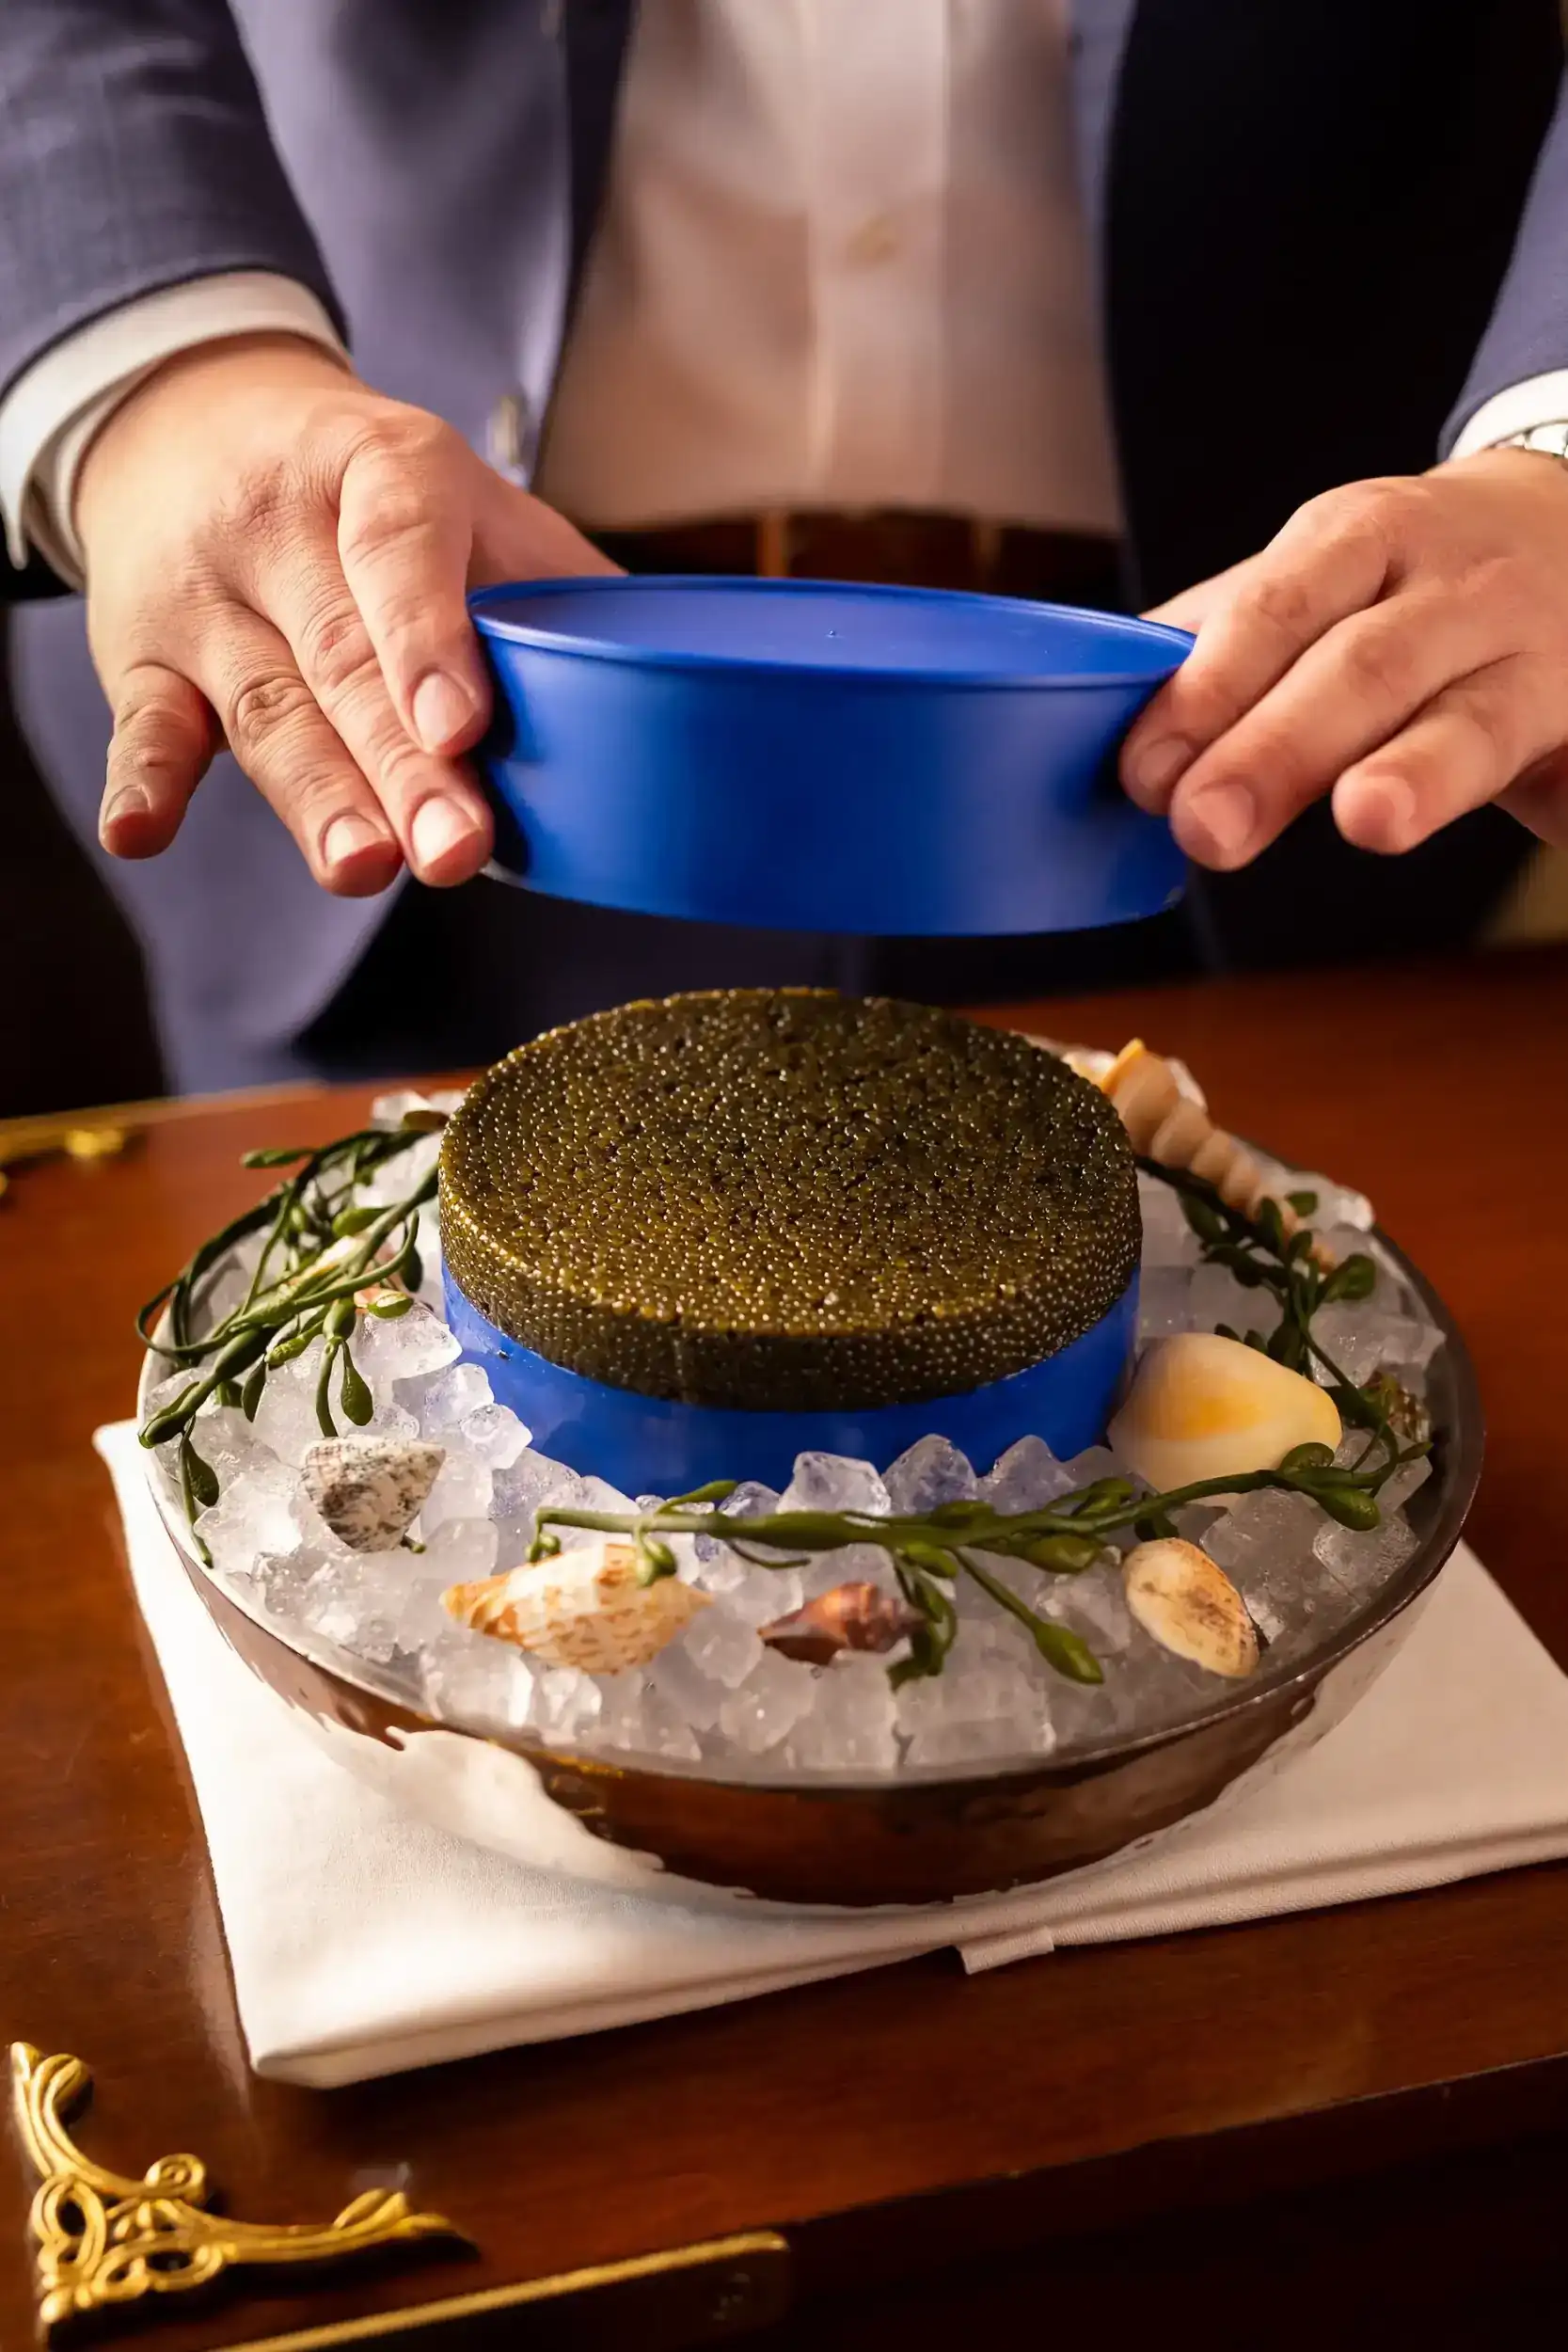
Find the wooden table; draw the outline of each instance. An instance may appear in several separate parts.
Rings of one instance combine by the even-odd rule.
[[[136,1367],[131,1311],[198,1237],[255,1194],[236,1157],[252,1143],[325,1137],[356,1117],[364,1095],[304,1095],[177,1109],[120,1160],[20,1170],[0,1211],[0,2033],[86,2058],[98,2086],[80,2137],[122,2171],[174,2149],[194,2149],[242,2218],[324,2220],[367,2185],[396,2183],[471,2233],[477,2255],[418,2249],[371,2269],[241,2278],[228,2294],[140,2303],[114,2332],[161,2352],[194,2352],[316,2328],[457,2296],[467,2310],[410,2341],[658,2345],[747,2329],[787,2299],[793,2313],[752,2340],[828,2347],[1092,2329],[1113,2347],[1180,2315],[1214,2345],[1400,2337],[1500,2342],[1558,2267],[1568,2151],[1568,1868],[1542,1868],[1433,1894],[1160,1943],[1059,1955],[968,1981],[946,1955],[727,2010],[323,2094],[252,2080],[238,2038],[218,1918],[187,1775],[129,1589],[92,1427],[129,1409]],[[1115,1044],[1134,1031],[1191,1060],[1227,1120],[1362,1185],[1455,1311],[1475,1352],[1493,1434],[1474,1541],[1557,1655],[1568,1663],[1568,957],[1552,951],[1406,972],[1259,980],[1026,1011],[1027,1025]],[[486,2310],[488,2290],[762,2228],[784,2238],[557,2303]],[[0,2153],[0,2345],[29,2342],[34,2300],[23,2229],[31,2175]]]

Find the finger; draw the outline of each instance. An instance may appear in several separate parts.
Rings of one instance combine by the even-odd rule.
[[[1335,818],[1345,839],[1365,850],[1389,854],[1409,850],[1456,818],[1495,799],[1551,749],[1553,682],[1545,667],[1525,656],[1514,656],[1492,664],[1449,687],[1399,734],[1340,777],[1332,794]]]
[[[380,659],[325,529],[316,538],[293,541],[262,579],[259,594],[281,631],[305,683],[379,802],[413,872],[427,884],[446,886],[466,881],[483,867],[494,840],[489,810],[478,787],[458,762],[427,754],[413,740],[391,698]]]
[[[489,468],[481,467],[469,585],[475,588],[516,580],[622,575],[622,570],[551,506],[503,480]]]
[[[340,491],[337,545],[343,577],[382,674],[392,708],[408,737],[428,755],[446,755],[468,749],[483,730],[489,711],[489,687],[464,599],[473,536],[471,485],[454,436],[434,421],[398,428],[394,439],[365,441],[349,461]]]
[[[1489,601],[1422,591],[1396,595],[1338,624],[1307,649],[1290,671],[1213,745],[1198,755],[1176,786],[1170,815],[1178,841],[1190,857],[1212,868],[1227,871],[1256,855],[1350,766],[1374,751],[1451,683],[1500,658],[1516,629],[1513,615]]]
[[[235,757],[294,837],[317,881],[337,896],[371,896],[389,884],[401,864],[397,841],[370,785],[321,709],[280,633],[259,615],[235,610],[208,640],[200,662],[202,689],[216,711]]]
[[[1164,811],[1178,779],[1197,756],[1285,675],[1307,645],[1337,623],[1379,599],[1388,580],[1393,500],[1358,485],[1357,491],[1332,493],[1301,508],[1207,616],[1191,655],[1140,716],[1124,747],[1120,772],[1129,794],[1148,810]]]
[[[1537,762],[1502,794],[1500,804],[1547,844],[1560,850],[1568,850],[1568,752],[1558,750]]]
[[[217,726],[209,704],[186,677],[157,663],[137,663],[117,679],[113,692],[114,730],[109,746],[99,827],[100,841],[109,853],[128,860],[156,856],[171,843],[216,747]]]
[[[1196,632],[1222,600],[1234,594],[1260,560],[1255,556],[1193,585],[1160,605],[1146,610],[1140,617],[1150,622]]]

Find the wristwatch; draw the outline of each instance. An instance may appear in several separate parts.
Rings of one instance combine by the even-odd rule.
[[[1568,421],[1538,425],[1505,437],[1489,446],[1497,449],[1521,449],[1555,458],[1568,465]]]

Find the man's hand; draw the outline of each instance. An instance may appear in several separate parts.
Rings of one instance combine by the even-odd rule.
[[[1121,771],[1128,793],[1148,810],[1169,811],[1179,842],[1197,863],[1226,870],[1247,863],[1313,801],[1329,793],[1339,832],[1367,850],[1403,852],[1467,811],[1497,799],[1545,838],[1568,845],[1568,468],[1544,455],[1499,450],[1440,466],[1423,477],[1366,482],[1319,497],[1299,510],[1263,552],[1149,615],[1197,631],[1196,648],[1140,717],[1124,748]]]
[[[500,580],[614,570],[564,519],[486,468],[456,433],[431,415],[377,395],[305,341],[269,335],[204,347],[166,363],[113,415],[88,451],[78,484],[76,521],[87,560],[89,642],[116,721],[100,828],[104,847],[120,857],[150,857],[168,846],[211,757],[223,739],[293,834],[319,882],[345,897],[386,888],[404,862],[426,883],[455,884],[480,869],[491,850],[490,814],[461,759],[486,724],[489,689],[464,602],[466,587]]]

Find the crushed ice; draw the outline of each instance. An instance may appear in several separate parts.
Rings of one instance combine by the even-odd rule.
[[[354,1672],[392,1696],[472,1726],[527,1728],[552,1741],[736,1773],[867,1775],[1041,1756],[1108,1737],[1165,1727],[1213,1704],[1221,1686],[1156,1645],[1129,1615],[1115,1562],[1076,1579],[1043,1580],[1031,1600],[1086,1639],[1107,1670],[1102,1687],[1078,1687],[1053,1674],[996,1602],[970,1584],[957,1594],[964,1627],[942,1677],[892,1690],[881,1660],[849,1657],[822,1671],[789,1662],[761,1644],[758,1628],[849,1578],[893,1583],[885,1554],[863,1545],[799,1568],[752,1568],[711,1538],[677,1543],[680,1572],[713,1602],[643,1670],[603,1678],[536,1664],[512,1647],[454,1624],[439,1605],[442,1590],[519,1563],[543,1503],[625,1510],[629,1500],[541,1454],[439,1318],[439,1238],[432,1217],[421,1233],[424,1303],[399,1319],[364,1321],[356,1355],[377,1400],[372,1433],[434,1441],[446,1457],[412,1533],[424,1549],[356,1553],[334,1536],[309,1502],[299,1466],[321,1435],[314,1415],[317,1347],[270,1375],[254,1426],[230,1408],[203,1412],[197,1441],[222,1482],[220,1500],[200,1520],[215,1574],[287,1635],[341,1654]],[[1267,1491],[1182,1515],[1181,1532],[1200,1541],[1241,1589],[1266,1645],[1259,1680],[1294,1668],[1409,1559],[1418,1540],[1398,1506],[1370,1535],[1346,1532],[1295,1497]],[[728,1506],[738,1513],[797,1507],[911,1513],[976,1495],[1012,1511],[1034,1507],[1118,1466],[1103,1446],[1064,1464],[1037,1438],[1024,1438],[982,1477],[944,1438],[925,1438],[880,1476],[865,1463],[803,1454],[783,1498],[749,1483]],[[1368,1233],[1369,1205],[1322,1180],[1288,1178],[1323,1195],[1319,1224],[1338,1246],[1379,1255],[1380,1281],[1370,1302],[1326,1310],[1317,1328],[1348,1375],[1361,1380],[1384,1363],[1418,1392],[1441,1335]],[[1140,1338],[1257,1320],[1258,1297],[1199,1258],[1170,1188],[1146,1177]],[[381,1178],[388,1200],[405,1186],[415,1154],[434,1157],[436,1137]],[[1422,1462],[1399,1474],[1385,1501],[1401,1507],[1428,1471]],[[397,1097],[377,1109],[388,1121],[418,1097]],[[183,1385],[181,1377],[152,1391],[153,1408]]]

